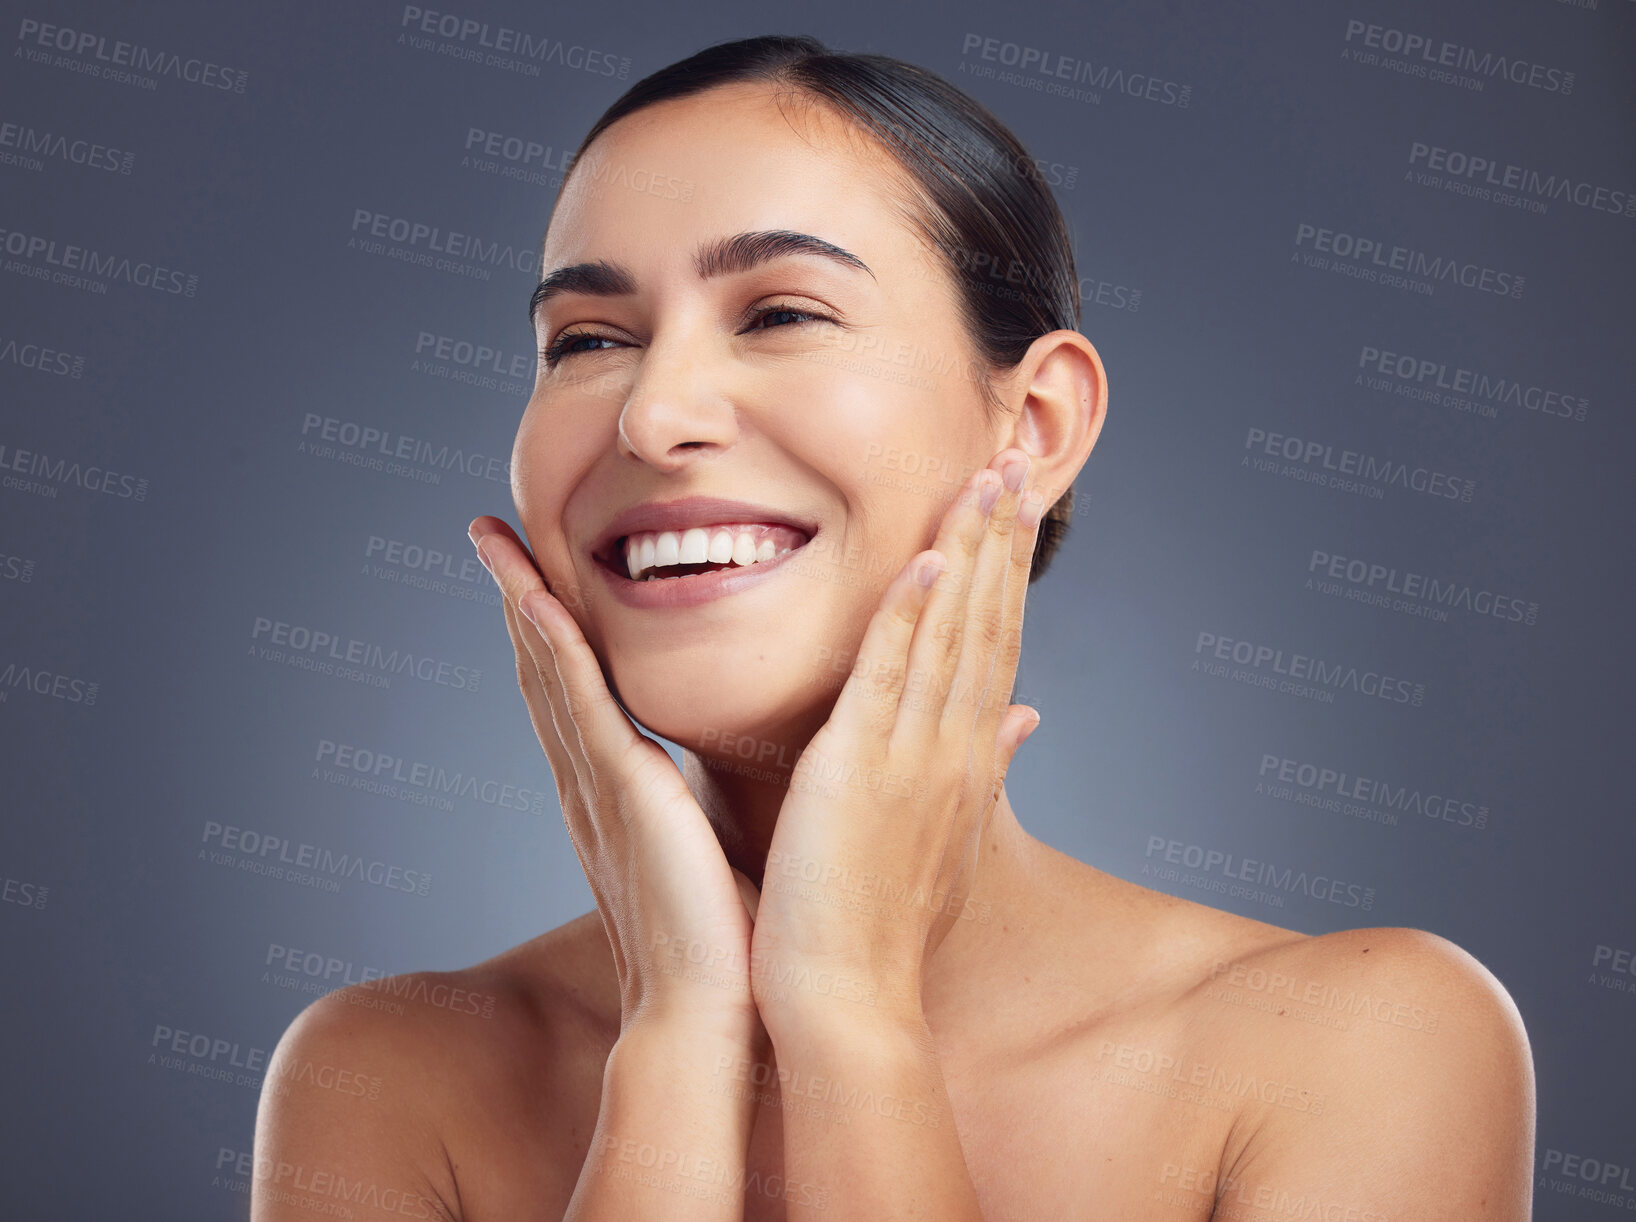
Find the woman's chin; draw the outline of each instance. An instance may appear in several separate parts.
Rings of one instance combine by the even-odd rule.
[[[684,748],[709,756],[726,756],[771,767],[794,765],[786,745],[803,733],[808,737],[823,723],[834,703],[835,693],[823,691],[818,678],[809,674],[790,674],[784,683],[767,674],[751,680],[726,676],[719,672],[694,678],[670,675],[639,674],[618,685],[619,702],[642,727]]]

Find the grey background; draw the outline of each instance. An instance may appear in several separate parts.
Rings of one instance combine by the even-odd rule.
[[[1360,926],[1418,926],[1455,940],[1497,973],[1526,1018],[1539,1076],[1538,1216],[1596,1220],[1636,1208],[1636,1193],[1587,1198],[1547,1153],[1636,1169],[1630,1070],[1636,979],[1605,960],[1636,948],[1628,736],[1632,728],[1628,576],[1636,216],[1552,200],[1542,214],[1407,181],[1415,141],[1627,193],[1636,190],[1636,3],[1346,4],[651,6],[643,11],[462,1],[439,10],[629,59],[622,77],[545,64],[533,76],[402,43],[400,5],[126,5],[4,4],[0,121],[36,133],[34,153],[0,136],[0,229],[195,275],[193,295],[153,291],[107,275],[105,293],[35,278],[48,256],[0,250],[0,445],[130,477],[101,493],[68,474],[6,471],[0,494],[0,870],[5,876],[5,1215],[245,1217],[249,1198],[222,1155],[251,1149],[257,1076],[209,1078],[268,1049],[325,978],[270,979],[274,944],[383,972],[467,966],[592,907],[515,684],[504,621],[463,532],[479,512],[514,518],[507,483],[445,470],[436,484],[300,452],[307,412],[506,459],[532,376],[528,271],[498,265],[484,281],[349,248],[358,208],[536,249],[563,157],[629,83],[716,40],[807,31],[842,49],[884,51],[940,73],[992,108],[1053,171],[1086,286],[1083,326],[1110,370],[1111,407],[1064,551],[1031,595],[1018,693],[1045,713],[1009,785],[1024,826],[1067,853],[1144,884],[1310,933]],[[1295,234],[1305,222],[1523,276],[1520,299],[1439,282],[1430,296],[1302,266]],[[1253,427],[1474,480],[1469,502],[1389,487],[1376,499],[1244,466]],[[302,625],[482,672],[475,692],[396,675],[384,690],[258,658],[257,618]],[[1343,58],[1351,19],[1574,72],[1571,92],[1487,79],[1478,91]],[[1443,622],[1309,589],[1315,549],[1537,603],[1532,624],[1451,609]],[[1201,631],[1421,684],[1417,705],[1337,691],[1327,703],[1195,670]],[[1367,346],[1585,399],[1582,421],[1501,402],[1491,418],[1358,383]],[[1400,808],[1394,825],[1256,791],[1269,754],[1486,808],[1482,828]],[[1005,65],[962,50],[968,33],[1188,86],[1186,107],[1105,90],[1096,102],[1067,99],[970,70]],[[327,740],[542,795],[431,806],[314,779]],[[30,19],[244,72],[242,93],[160,75],[154,89],[75,71],[95,54],[28,59]],[[252,872],[208,836],[229,825],[430,875],[425,895],[343,876],[330,891]],[[1278,902],[1210,889],[1221,868],[1168,874],[1154,837],[1355,884],[1343,904],[1276,887]],[[495,347],[527,372],[474,386],[414,367],[421,333]],[[473,127],[548,145],[533,183],[461,164]],[[448,553],[425,588],[369,550],[372,537]],[[130,154],[129,172],[82,164],[37,142],[58,135]],[[160,1026],[225,1041],[213,1055],[154,1062]]]

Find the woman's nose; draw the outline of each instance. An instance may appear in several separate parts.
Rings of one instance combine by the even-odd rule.
[[[709,361],[650,347],[620,412],[618,432],[618,453],[666,471],[677,469],[693,457],[729,448],[739,435],[735,406],[723,388],[723,378],[712,375]]]

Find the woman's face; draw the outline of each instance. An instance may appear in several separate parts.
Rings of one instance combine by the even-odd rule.
[[[648,108],[612,125],[573,168],[546,234],[542,271],[605,261],[628,274],[579,279],[541,304],[534,319],[539,349],[570,333],[554,367],[543,360],[514,446],[513,488],[520,524],[548,584],[574,614],[626,709],[650,730],[704,755],[750,756],[745,736],[768,766],[785,736],[814,732],[827,716],[885,587],[916,552],[930,546],[950,500],[967,476],[991,460],[1006,421],[986,417],[951,283],[885,194],[886,161],[826,111],[803,107],[787,119],[765,88],[736,85]],[[751,565],[729,580],[689,576],[635,584],[625,578],[625,550],[601,547],[627,509],[694,497],[740,500],[758,508],[686,508],[674,529],[727,527],[781,521],[803,533],[747,532],[759,554],[812,536],[766,569]],[[771,231],[813,236],[863,263],[799,252],[751,262],[720,257],[726,239]],[[717,258],[702,277],[698,263],[714,244]]]

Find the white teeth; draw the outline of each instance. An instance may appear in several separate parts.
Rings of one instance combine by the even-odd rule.
[[[727,529],[718,529],[709,539],[707,558],[710,563],[727,563],[734,560],[735,535]]]
[[[702,528],[690,528],[681,534],[679,549],[679,562],[683,564],[693,564],[706,562],[708,557],[708,535]]]
[[[626,538],[623,549],[626,570],[633,579],[674,579],[683,575],[656,573],[656,569],[681,565],[705,563],[746,566],[771,560],[805,543],[804,532],[780,525],[728,525],[689,528],[683,531],[640,532]]]

